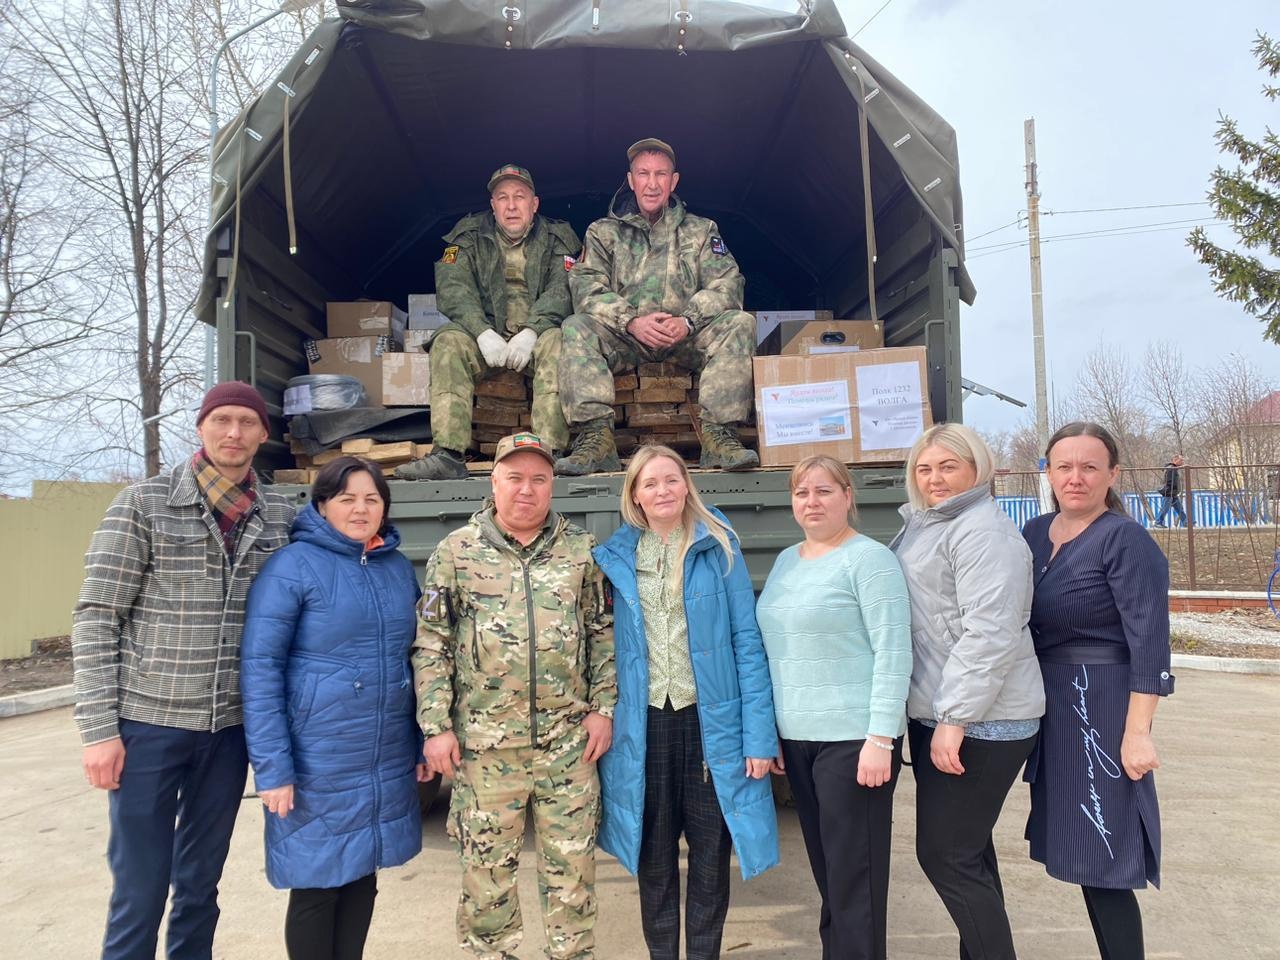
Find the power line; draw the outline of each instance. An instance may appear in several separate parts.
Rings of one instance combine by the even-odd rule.
[[[851,35],[851,39],[856,38],[873,21],[879,16],[879,14],[891,4],[894,0],[886,0],[869,19],[863,23],[861,27]]]
[[[1205,227],[1220,227],[1230,225],[1222,221],[1208,220],[1186,222],[1180,226],[1167,226],[1144,229],[1131,229],[1121,232],[1091,232],[1079,234],[1058,235],[1051,237],[1041,237],[1044,243],[1078,240],[1092,240],[1140,235],[1159,232],[1180,231],[1185,229],[1185,223],[1191,223]],[[1028,241],[1014,241],[1004,244],[1000,244],[982,248],[983,252],[971,256],[966,254],[966,262],[994,255],[1027,246]]]
[[[967,237],[966,242],[974,241],[1004,230],[1010,227],[1021,224],[1023,220],[1021,213],[1018,218],[1009,223],[977,235],[972,237]]]
[[[1160,209],[1208,205],[1208,200],[1191,202],[1164,203],[1079,209],[1073,210],[1043,210],[1042,215],[1061,215],[1099,213],[1152,209]]]
[[[1199,218],[1155,222],[1112,227],[1067,234],[1043,236],[1042,240],[1077,238],[1097,235],[1101,235],[1155,227],[1212,222],[1214,218]],[[1018,240],[971,248],[967,248],[966,253],[989,250],[999,247],[1018,246],[1025,245],[1027,241]]]

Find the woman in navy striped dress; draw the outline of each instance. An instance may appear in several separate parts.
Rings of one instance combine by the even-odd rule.
[[[1126,515],[1113,487],[1118,477],[1118,450],[1112,437],[1096,423],[1072,423],[1055,433],[1045,454],[1056,512],[1030,520],[1023,533],[1033,553],[1035,586],[1030,624],[1044,679],[1047,700],[1040,741],[1026,768],[1033,802],[1026,832],[1032,858],[1045,864],[1049,875],[1081,887],[1102,960],[1140,960],[1144,956],[1141,915],[1133,890],[1159,884],[1160,824],[1153,772],[1160,764],[1150,729],[1159,697],[1171,694],[1167,560],[1147,532]]]

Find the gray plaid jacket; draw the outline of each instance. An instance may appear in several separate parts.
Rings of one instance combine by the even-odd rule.
[[[287,544],[295,509],[286,497],[259,486],[257,506],[244,525],[233,564],[229,561],[216,521],[198,487],[189,461],[168,473],[130,485],[115,498],[86,553],[86,578],[74,613],[72,637],[76,702],[75,718],[85,746],[118,736],[119,718],[190,730],[214,731],[243,722],[239,677],[240,645],[248,587],[273,551]]]

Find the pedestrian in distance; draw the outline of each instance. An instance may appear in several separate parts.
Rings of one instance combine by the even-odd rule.
[[[755,619],[753,586],[735,534],[722,514],[704,504],[680,455],[663,445],[642,446],[630,460],[620,495],[623,526],[593,553],[614,589],[616,652],[619,682],[612,748],[599,762],[604,806],[599,843],[638,878],[643,932],[651,960],[680,960],[680,837],[684,836],[688,849],[684,939],[686,960],[718,960],[729,902],[731,848],[736,850],[743,879],[750,879],[778,863],[778,836],[769,772],[778,748],[768,666]]]
[[[1174,692],[1174,678],[1170,672],[1167,559],[1146,530],[1126,514],[1114,487],[1119,471],[1117,446],[1109,433],[1096,423],[1078,422],[1066,425],[1051,437],[1045,456],[1055,512],[1032,519],[1023,530],[1032,552],[1035,583],[1030,625],[1045,684],[1046,706],[1038,745],[1028,761],[1026,778],[1031,784],[1031,811],[1026,830],[1032,859],[1044,864],[1050,876],[1081,887],[1102,960],[1140,960],[1144,955],[1141,914],[1134,890],[1160,881],[1161,827],[1153,772],[1160,764],[1151,729],[1158,699]]]
[[[977,433],[959,424],[939,424],[924,432],[911,448],[906,465],[907,504],[900,509],[905,525],[890,545],[903,569],[911,604],[913,666],[907,706],[909,742],[916,785],[916,851],[921,867],[947,909],[959,932],[961,960],[1016,960],[992,833],[1007,794],[1035,744],[1045,701],[1043,683],[1028,623],[1032,599],[1031,554],[1019,531],[991,496],[992,456]]]
[[[454,777],[448,828],[463,861],[463,886],[456,917],[461,947],[486,960],[513,960],[523,931],[516,879],[527,814],[531,808],[537,841],[539,886],[548,956],[553,960],[593,960],[595,915],[595,850],[600,803],[597,761],[609,750],[616,693],[612,616],[604,579],[592,555],[593,537],[550,509],[554,458],[550,446],[534,434],[518,433],[500,440],[494,458],[492,503],[439,543],[427,565],[413,654],[420,724],[430,771]]]
[[[174,960],[209,960],[218,916],[218,886],[245,784],[247,767],[239,673],[240,645],[248,587],[272,554],[285,545],[295,510],[285,497],[262,487],[251,464],[270,431],[264,398],[248,384],[233,381],[216,385],[204,395],[195,425],[201,448],[167,473],[129,485],[114,500],[91,541],[72,631],[77,724],[83,744],[83,769],[90,785],[108,791],[110,833],[107,856],[113,882],[102,954],[104,960],[154,960],[162,917],[172,888],[166,955]]]
[[[846,465],[827,456],[811,456],[798,463],[790,475],[792,510],[805,540],[784,550],[775,562],[756,608],[768,657],[781,750],[776,767],[790,782],[810,864],[821,898],[819,926],[823,960],[885,960],[893,795],[901,764],[906,701],[911,674],[911,609],[900,565],[889,548],[857,532],[850,524],[856,510],[852,482]]]
[[[415,606],[419,592],[412,564],[398,549],[401,535],[390,523],[391,493],[378,466],[347,455],[324,465],[317,474],[309,503],[292,524],[291,543],[272,557],[250,590],[241,661],[246,736],[257,792],[265,808],[266,873],[272,887],[291,890],[284,927],[289,960],[361,960],[373,912],[377,869],[403,864],[420,852],[422,839],[417,781],[427,779],[416,723],[409,654],[415,633]]]
[[[532,174],[522,166],[506,163],[489,177],[490,210],[463,217],[444,238],[446,246],[434,269],[438,308],[451,321],[433,335],[429,344],[432,453],[396,469],[400,479],[466,479],[469,475],[463,459],[472,437],[472,409],[476,383],[506,369],[524,373],[533,381],[532,430],[559,451],[568,447],[569,435],[562,411],[558,380],[562,320],[572,311],[568,279],[582,246],[569,224],[540,215]]]
[[[626,153],[629,167],[625,184],[614,195],[607,216],[588,227],[582,257],[569,274],[575,313],[565,320],[560,366],[561,397],[566,419],[577,434],[571,454],[556,461],[557,474],[578,475],[621,470],[613,432],[614,374],[646,362],[670,362],[701,374],[701,466],[741,471],[759,465],[758,455],[741,445],[734,427],[748,416],[752,400],[752,358],[755,347],[754,318],[743,310],[744,279],[715,222],[690,213],[674,192],[679,181],[674,149],[661,139],[649,138],[633,143]]]
[[[1180,520],[1182,526],[1187,526],[1187,518],[1182,502],[1182,469],[1185,459],[1177,453],[1165,466],[1160,493],[1162,501],[1155,523],[1157,527],[1166,527],[1166,519],[1171,509]]]

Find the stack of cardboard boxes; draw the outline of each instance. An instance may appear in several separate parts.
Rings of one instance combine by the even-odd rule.
[[[357,301],[327,303],[327,338],[306,341],[305,347],[310,373],[346,375],[359,380],[365,388],[370,406],[400,407],[425,407],[429,401],[429,368],[427,355],[421,350],[424,339],[419,331],[409,329],[406,313],[391,303],[380,301]]]
[[[880,322],[831,319],[829,311],[790,311],[783,315],[757,314],[758,349],[753,366],[759,450],[762,466],[791,466],[810,455],[825,454],[847,463],[892,463],[904,461],[914,440],[931,424],[924,347],[884,348],[884,332]]]

